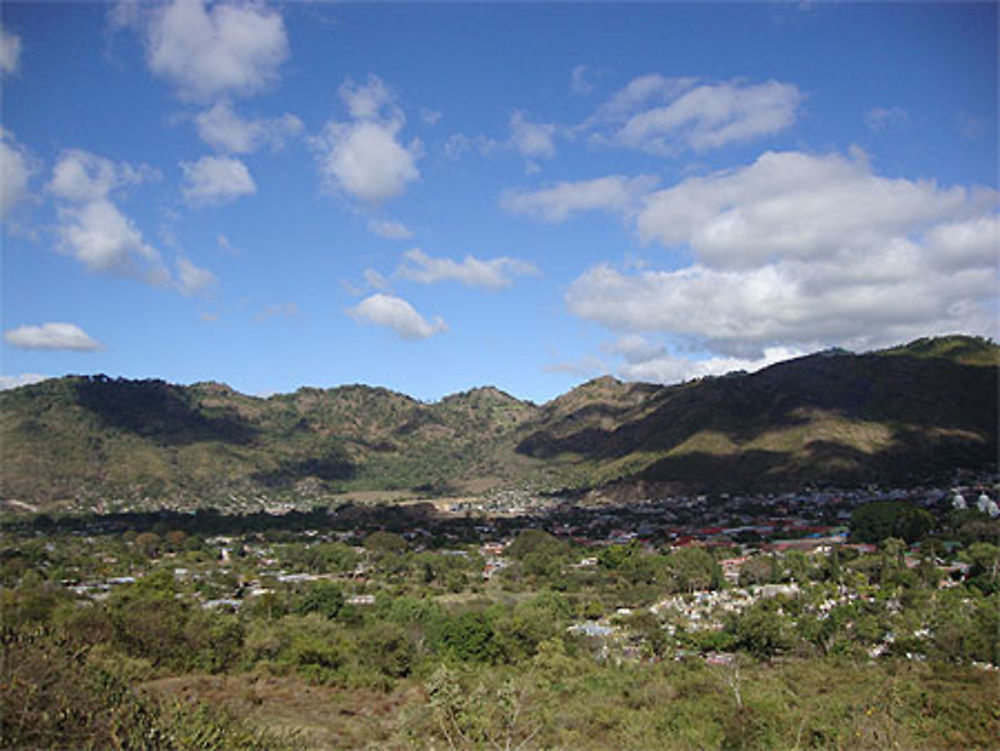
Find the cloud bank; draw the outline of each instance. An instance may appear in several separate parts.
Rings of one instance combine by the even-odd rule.
[[[862,156],[767,153],[748,166],[690,179],[644,197],[634,227],[643,242],[657,242],[671,252],[693,255],[694,262],[683,268],[626,273],[604,264],[587,270],[572,283],[565,296],[572,313],[625,335],[644,333],[683,339],[721,358],[738,358],[741,363],[764,362],[779,354],[835,345],[867,349],[924,335],[959,331],[992,335],[996,331],[997,250],[1000,244],[997,192],[877,176]],[[632,361],[628,372],[637,375],[645,370]]]

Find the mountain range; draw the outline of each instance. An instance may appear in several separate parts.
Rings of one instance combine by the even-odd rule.
[[[66,376],[0,393],[0,496],[6,508],[93,508],[111,504],[225,507],[251,500],[329,501],[349,492],[377,491],[402,497],[480,494],[511,487],[538,493],[582,493],[589,489],[657,488],[671,492],[773,491],[806,487],[947,482],[958,469],[996,473],[1000,348],[990,340],[965,335],[922,339],[894,348],[862,354],[833,349],[777,364],[752,374],[741,372],[665,386],[598,377],[540,406],[488,386],[426,403],[386,389],[357,385],[326,389],[307,388],[266,398],[245,396],[218,382],[179,386],[159,380],[130,380],[96,376]]]

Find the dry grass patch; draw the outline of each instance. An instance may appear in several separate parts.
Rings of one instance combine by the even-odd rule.
[[[165,678],[143,684],[143,689],[161,697],[203,702],[225,708],[269,731],[280,733],[294,733],[306,749],[339,749],[386,748],[402,722],[405,708],[423,701],[419,690],[404,686],[390,693],[312,685],[296,677],[246,674],[232,676],[190,675]]]

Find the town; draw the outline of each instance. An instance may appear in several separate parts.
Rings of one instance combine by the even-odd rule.
[[[2,605],[9,639],[35,632],[85,648],[89,665],[155,696],[184,684],[187,697],[232,706],[203,687],[206,674],[251,693],[275,680],[341,697],[368,690],[395,696],[418,684],[427,716],[416,722],[431,738],[464,732],[454,689],[503,692],[505,669],[527,677],[544,670],[579,672],[636,670],[655,683],[661,665],[691,665],[719,676],[737,706],[754,706],[754,671],[836,670],[897,672],[895,665],[954,666],[965,686],[996,680],[1000,550],[995,543],[1000,525],[997,475],[968,475],[947,487],[831,490],[759,495],[672,496],[613,502],[595,495],[568,499],[514,490],[479,499],[435,499],[398,504],[351,503],[228,515],[215,510],[128,512],[86,516],[8,515],[3,523]],[[298,719],[307,744],[332,746],[345,725]],[[543,695],[518,682],[521,702],[544,702]],[[263,708],[281,717],[277,701],[261,688]],[[481,732],[480,741],[494,740],[508,718]],[[590,720],[581,715],[570,737],[584,738]],[[387,744],[400,731],[389,722],[377,731]],[[914,731],[895,727],[896,737],[915,739]],[[265,745],[281,746],[289,739],[272,735]],[[521,740],[541,728],[524,726]],[[593,689],[576,687],[579,701]]]

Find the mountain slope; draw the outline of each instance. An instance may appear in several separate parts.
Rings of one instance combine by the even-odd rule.
[[[527,484],[541,490],[579,489],[617,482],[646,482],[684,490],[778,489],[809,484],[880,482],[907,484],[945,476],[957,468],[997,470],[997,377],[1000,349],[989,341],[969,337],[944,337],[859,356],[835,350],[781,363],[754,374],[736,374],[670,386],[620,382],[607,376],[587,383],[539,407],[492,388],[473,389],[429,405],[382,388],[348,386],[326,390],[309,388],[264,399],[245,396],[214,382],[177,387],[157,380],[136,381],[77,375],[0,393],[1,498],[56,507],[119,500],[150,505],[228,505],[236,499],[320,499],[345,490],[406,490],[426,494],[470,492]]]
[[[923,355],[923,341],[910,352],[902,348],[864,355],[823,353],[782,363],[750,375],[737,375],[658,389],[636,406],[617,413],[615,427],[607,428],[585,417],[584,408],[523,437],[518,450],[540,458],[586,458],[594,469],[590,480],[596,484],[620,478],[670,482],[703,489],[788,487],[808,483],[913,482],[947,473],[956,467],[994,469],[997,456],[997,347],[979,340],[962,338],[962,359]],[[972,355],[986,364],[965,364]]]

